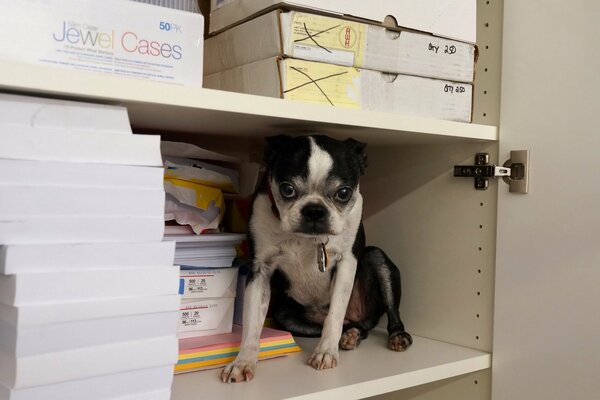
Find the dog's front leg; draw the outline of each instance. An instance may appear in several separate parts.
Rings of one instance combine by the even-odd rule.
[[[324,323],[321,338],[317,347],[308,360],[310,365],[319,370],[323,369],[334,368],[338,363],[339,351],[338,347],[342,332],[344,319],[354,282],[357,266],[357,262],[353,255],[349,254],[344,256],[342,260],[339,262],[333,286],[329,311]]]
[[[260,336],[265,319],[269,303],[270,295],[270,275],[266,272],[268,268],[257,268],[251,280],[247,285],[244,296],[243,319],[243,331],[241,344],[239,353],[235,360],[224,368],[221,374],[221,380],[224,382],[235,382],[248,381],[253,379],[260,348]]]

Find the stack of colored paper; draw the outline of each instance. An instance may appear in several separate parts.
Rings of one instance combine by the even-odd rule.
[[[232,333],[198,338],[180,339],[179,346],[179,355],[178,362],[175,368],[175,374],[217,367],[233,361],[239,352],[242,332],[242,327],[234,324]],[[263,328],[260,340],[260,348],[259,359],[261,360],[284,356],[291,353],[300,352],[301,350],[290,333],[272,328]]]

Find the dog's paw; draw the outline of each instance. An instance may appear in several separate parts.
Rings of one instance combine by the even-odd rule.
[[[400,352],[404,351],[412,344],[413,340],[410,334],[406,332],[402,331],[400,332],[395,332],[390,334],[389,338],[388,345],[390,349],[395,351]]]
[[[234,383],[253,380],[256,363],[240,360],[236,360],[226,366],[222,371],[220,377],[223,383],[233,382]]]
[[[318,370],[329,369],[337,367],[339,357],[337,349],[333,350],[322,351],[316,350],[309,358],[307,362],[314,368]]]
[[[351,328],[347,330],[342,334],[339,344],[339,347],[344,350],[353,350],[358,347],[361,341],[361,334],[359,328]]]

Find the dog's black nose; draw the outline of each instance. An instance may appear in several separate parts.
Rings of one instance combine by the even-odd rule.
[[[328,212],[324,206],[319,204],[313,203],[314,204],[309,204],[304,207],[301,211],[301,213],[304,219],[309,222],[322,222],[326,219]]]

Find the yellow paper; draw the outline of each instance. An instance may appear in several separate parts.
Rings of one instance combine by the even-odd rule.
[[[199,208],[206,211],[209,207],[210,202],[214,202],[217,207],[221,210],[221,215],[223,214],[225,206],[224,202],[224,198],[221,190],[207,186],[182,180],[169,178],[165,178],[165,183],[169,183],[173,186],[165,188],[167,192],[175,196],[180,201],[185,204]],[[172,192],[178,188],[182,189],[179,197]]]
[[[364,56],[366,35],[366,25],[360,23],[334,18],[296,12],[293,17],[291,40],[295,58],[302,58],[358,67],[362,65]]]
[[[284,98],[292,100],[323,104],[339,107],[360,108],[360,71],[352,67],[337,66],[337,65],[291,59],[287,59],[283,62],[285,78]]]

